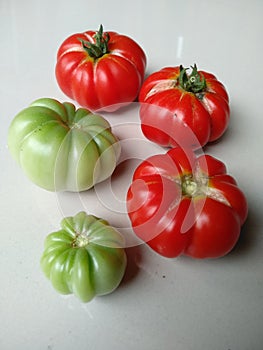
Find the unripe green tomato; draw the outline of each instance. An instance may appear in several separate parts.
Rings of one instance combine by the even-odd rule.
[[[107,221],[92,215],[88,215],[84,212],[80,212],[73,217],[66,217],[61,222],[61,229],[48,235],[45,240],[44,249],[40,262],[42,270],[57,291],[62,294],[73,294],[84,302],[88,302],[96,296],[108,294],[114,291],[118,286],[123,278],[126,267],[127,260],[124,245],[124,238],[118,231],[109,225]]]
[[[102,116],[94,114],[83,108],[76,109],[74,105],[68,102],[62,103],[50,98],[41,98],[32,103],[29,107],[21,111],[13,120],[9,128],[8,139],[8,146],[12,155],[29,178],[36,184],[45,189],[52,191],[83,191],[108,178],[114,172],[120,153],[120,143],[112,132],[109,124]]]

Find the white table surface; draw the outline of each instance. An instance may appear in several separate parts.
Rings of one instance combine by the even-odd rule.
[[[1,284],[0,291],[0,349],[5,350],[39,350],[104,349],[173,350],[261,350],[263,346],[263,214],[262,158],[263,142],[262,130],[263,124],[262,102],[263,98],[263,48],[262,44],[263,24],[263,0],[213,0],[192,1],[188,0],[130,0],[78,0],[72,1],[52,0],[0,0],[0,29],[1,37],[0,80],[1,103],[0,124],[0,196],[1,200],[0,221],[1,232],[0,261]],[[97,298],[85,305],[72,296],[62,296],[56,293],[41,272],[39,264],[45,236],[58,228],[62,217],[83,210],[105,218],[122,230],[126,224],[124,205],[125,192],[132,174],[133,158],[142,159],[145,153],[158,152],[158,147],[151,145],[145,140],[128,145],[120,166],[119,177],[83,194],[58,194],[45,191],[32,184],[11,157],[7,148],[7,131],[12,118],[32,101],[40,97],[52,97],[62,101],[69,100],[58,88],[54,75],[56,49],[68,35],[90,29],[96,30],[102,22],[106,30],[112,30],[131,36],[144,48],[148,59],[147,74],[166,66],[198,64],[198,68],[212,72],[226,85],[231,99],[231,120],[228,131],[220,141],[206,147],[205,151],[223,160],[246,194],[249,205],[249,215],[238,244],[227,257],[210,261],[193,260],[185,257],[170,260],[160,257],[144,245],[133,244],[128,250],[128,267],[126,276],[118,289],[108,296]],[[137,115],[129,110],[108,117],[114,128],[129,138],[132,123],[138,121]]]

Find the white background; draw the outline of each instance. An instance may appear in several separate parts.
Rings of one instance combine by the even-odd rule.
[[[263,242],[262,235],[263,219],[262,152],[263,48],[262,44],[263,24],[262,20],[263,0],[213,0],[192,1],[166,0],[132,0],[84,0],[65,1],[59,0],[0,0],[0,31],[1,35],[0,82],[1,109],[0,116],[0,204],[0,275],[1,279],[0,296],[0,348],[4,350],[52,350],[148,349],[205,350],[261,350],[263,345]],[[231,120],[228,131],[220,141],[206,147],[205,151],[223,160],[247,196],[249,207],[249,215],[238,244],[230,254],[222,259],[200,261],[182,257],[170,260],[162,258],[142,244],[128,249],[128,270],[121,285],[113,294],[95,299],[87,304],[82,304],[73,296],[61,296],[55,292],[40,270],[39,263],[45,236],[58,228],[64,214],[73,215],[80,209],[106,217],[113,225],[125,227],[125,214],[122,210],[125,192],[132,174],[124,165],[113,181],[112,189],[120,207],[108,208],[107,184],[82,195],[49,193],[30,183],[7,150],[7,131],[13,117],[35,99],[42,97],[52,97],[64,101],[68,100],[58,88],[54,75],[56,52],[62,41],[71,34],[91,29],[96,30],[102,22],[106,30],[113,30],[132,37],[144,48],[148,58],[147,75],[166,66],[197,64],[200,69],[212,72],[226,85],[231,101]],[[154,153],[159,149],[142,139],[132,150],[132,157],[143,158],[142,148]],[[126,111],[123,115],[108,116],[113,125],[135,121],[137,117]],[[127,126],[122,136],[129,130]]]

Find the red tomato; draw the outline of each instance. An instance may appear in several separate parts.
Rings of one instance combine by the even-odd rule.
[[[215,258],[223,256],[230,252],[235,245],[239,237],[241,228],[247,216],[248,208],[246,199],[243,193],[238,187],[234,178],[226,173],[226,167],[221,161],[209,155],[202,155],[198,157],[191,151],[186,151],[181,148],[173,148],[165,154],[155,155],[142,162],[135,171],[132,182],[127,193],[127,210],[135,234],[149,245],[156,252],[166,257],[176,257],[182,254],[197,258]]]
[[[59,49],[57,54],[56,75],[58,84],[64,93],[69,97],[76,101],[83,107],[93,110],[99,110],[112,111],[117,109],[124,104],[127,104],[135,100],[138,95],[145,73],[146,59],[145,53],[139,45],[129,37],[113,32],[103,32],[103,28],[101,25],[99,31],[88,31],[72,35],[63,42]]]
[[[163,146],[169,147],[182,146],[180,143],[182,139],[181,135],[183,127],[187,125],[192,132],[192,136],[188,133],[183,139],[188,138],[188,146],[196,148],[202,147],[207,143],[216,140],[221,137],[227,128],[229,121],[229,116],[230,112],[228,95],[225,88],[222,83],[218,81],[214,75],[203,71],[198,71],[196,65],[193,66],[191,74],[187,74],[187,70],[181,66],[173,67],[167,67],[150,75],[143,83],[139,96],[139,100],[142,104],[140,112],[143,133],[149,139]],[[164,110],[154,108],[151,106],[158,106],[163,108]]]

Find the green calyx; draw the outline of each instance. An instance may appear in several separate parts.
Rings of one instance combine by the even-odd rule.
[[[201,73],[198,72],[196,64],[193,65],[195,66],[191,66],[192,70],[191,74],[187,75],[187,70],[190,68],[184,68],[181,64],[180,68],[179,83],[180,87],[186,91],[194,93],[199,93],[205,91],[206,87],[206,81],[204,77]]]
[[[101,24],[100,27],[98,31],[94,34],[94,39],[95,43],[92,43],[88,41],[82,40],[84,39],[79,39],[83,46],[84,50],[88,53],[90,57],[97,59],[108,53],[108,43],[110,39],[110,37],[108,33],[104,33],[103,31],[103,27]]]

